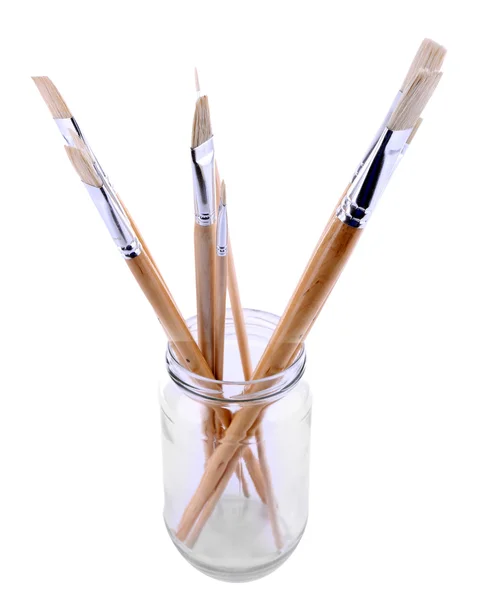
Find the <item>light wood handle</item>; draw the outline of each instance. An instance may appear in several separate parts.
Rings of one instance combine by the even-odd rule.
[[[199,375],[206,377],[211,377],[212,373],[200,351],[177,307],[173,301],[163,280],[159,278],[157,272],[151,260],[143,251],[139,256],[126,262],[143,292],[149,301],[164,328],[169,339],[174,342],[181,356],[190,370]]]
[[[240,297],[239,288],[231,243],[229,239],[228,254],[228,291],[239,350],[242,365],[244,380],[251,381],[253,371],[248,339],[244,315]]]
[[[298,285],[255,370],[254,379],[260,378],[279,373],[288,367],[298,347],[304,342],[306,335],[333,288],[352,252],[360,236],[362,230],[351,227],[342,223],[334,216],[330,221],[326,230],[315,250],[313,257],[309,263]]]
[[[212,371],[214,370],[214,334],[215,292],[214,288],[215,282],[215,260],[216,256],[215,245],[215,225],[203,226],[195,224],[194,236],[195,254],[196,280],[197,306],[198,332],[198,339],[199,347],[209,366]]]
[[[178,352],[178,358],[182,366],[196,374],[209,379],[214,379],[213,373],[208,365],[171,296],[164,282],[159,276],[150,258],[143,251],[138,257],[125,261],[133,274],[144,294],[149,301],[161,323],[170,341],[173,342]],[[214,405],[215,411],[226,428],[231,422],[231,412],[218,405]],[[216,383],[212,383],[216,393],[219,389]]]
[[[224,363],[225,329],[226,307],[227,272],[228,262],[227,256],[216,256],[216,278],[215,301],[214,354],[214,372],[216,379],[221,381],[223,379]]]

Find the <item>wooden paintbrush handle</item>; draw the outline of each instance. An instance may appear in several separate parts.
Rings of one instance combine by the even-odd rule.
[[[250,381],[252,377],[252,364],[246,327],[243,310],[240,298],[239,289],[231,241],[229,239],[228,254],[228,293],[230,300],[238,345],[242,366],[244,378],[245,381]]]
[[[195,224],[194,235],[196,276],[197,305],[198,337],[199,347],[212,371],[214,368],[214,334],[215,292],[214,288],[215,282],[215,260],[216,256],[215,241],[215,225],[203,226]]]
[[[184,512],[176,533],[177,538],[181,541],[185,540],[207,501],[213,494],[216,487],[226,471],[234,473],[237,461],[240,457],[239,446],[245,436],[244,432],[251,428],[262,409],[256,406],[240,410],[233,419],[225,434],[223,441],[215,450],[209,460],[199,485]],[[234,465],[229,464],[235,456]]]
[[[234,454],[235,460],[231,462],[227,469],[222,475],[219,482],[214,491],[214,492],[206,503],[203,509],[194,529],[188,537],[186,544],[188,547],[193,548],[203,528],[212,514],[215,507],[224,492],[231,477],[235,471],[235,469],[241,454],[241,450],[239,447]]]
[[[210,377],[211,372],[177,307],[173,301],[163,281],[159,276],[151,260],[143,251],[139,256],[126,262],[137,282],[153,308],[165,330],[169,339],[175,343],[181,356],[190,370],[199,375]]]
[[[279,373],[289,365],[298,347],[303,343],[311,325],[321,310],[351,254],[360,236],[362,230],[350,227],[334,217],[330,221],[325,232],[316,248],[312,259],[302,277],[267,347],[256,368],[254,378],[256,379]]]
[[[139,241],[144,253],[148,256],[151,262],[157,273],[158,278],[161,280],[171,298],[174,304],[174,300],[165,283],[153,257],[145,240],[141,233],[141,232],[128,209],[120,197],[117,192],[118,200],[129,220],[133,230]],[[171,342],[176,352],[178,353],[177,349],[175,346],[174,342]]]
[[[228,263],[227,256],[216,256],[216,278],[215,301],[214,353],[214,374],[217,380],[223,380],[224,360],[225,332],[226,304],[227,270]]]
[[[208,365],[171,296],[164,282],[159,276],[150,258],[143,251],[139,256],[126,262],[143,292],[149,301],[160,321],[169,339],[173,343],[178,353],[178,359],[185,368],[200,376],[210,379],[215,379]],[[215,406],[215,411],[226,427],[231,423],[231,413],[220,406]],[[212,383],[217,392],[218,386]]]

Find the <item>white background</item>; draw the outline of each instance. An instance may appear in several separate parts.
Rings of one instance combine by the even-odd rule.
[[[2,252],[0,314],[0,598],[6,600],[208,598],[287,598],[299,595],[328,599],[477,599],[479,595],[479,417],[477,375],[479,321],[477,205],[477,41],[473,2],[207,2],[43,2],[19,2],[2,9],[0,39],[3,84],[0,96],[0,220]],[[195,308],[189,137],[195,98],[193,68],[198,65],[203,91],[209,94],[219,165],[228,185],[230,225],[244,305],[281,313],[340,193],[400,85],[418,44],[426,35],[449,47],[444,78],[424,116],[424,123],[310,337],[308,378],[314,391],[310,521],[304,539],[291,559],[272,576],[241,587],[210,580],[188,566],[173,547],[163,526],[159,394],[165,338],[66,159],[59,134],[29,75],[49,75],[60,89],[143,232],[184,315],[191,315]]]

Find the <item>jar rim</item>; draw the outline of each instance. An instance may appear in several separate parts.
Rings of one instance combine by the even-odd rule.
[[[212,382],[222,387],[232,386],[240,386],[245,388],[253,384],[265,384],[277,382],[279,377],[283,377],[287,375],[297,373],[293,381],[288,381],[281,390],[281,392],[298,382],[304,372],[306,356],[305,347],[304,343],[302,343],[295,359],[287,368],[280,372],[260,379],[244,380],[222,380],[210,379],[192,372],[182,365],[178,360],[175,355],[172,342],[168,342],[166,353],[166,361],[170,375],[172,375],[170,364],[172,362],[175,373],[175,382],[179,383],[178,379],[182,379],[181,383],[185,384],[187,379],[193,378],[200,383],[204,382],[209,387]],[[259,317],[264,319],[270,317],[276,321],[280,318],[272,313],[256,309],[243,308],[244,314],[255,317]],[[241,396],[241,402],[247,401],[249,396],[253,401],[257,395],[255,392]],[[188,327],[196,323],[196,315],[186,320]],[[203,390],[193,387],[187,384],[190,391],[197,393]],[[208,397],[213,400],[220,400],[225,398],[213,397],[208,394]],[[264,393],[268,391],[266,388],[261,394],[261,398],[265,398]],[[226,312],[231,316],[231,308]],[[185,374],[184,378],[180,375]]]

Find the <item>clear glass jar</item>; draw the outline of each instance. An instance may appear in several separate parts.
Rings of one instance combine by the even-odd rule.
[[[230,581],[246,581],[261,577],[273,571],[287,559],[298,544],[306,525],[308,513],[309,463],[311,399],[309,387],[303,379],[306,356],[302,347],[294,362],[286,371],[262,381],[262,392],[251,392],[251,382],[242,382],[242,370],[233,320],[229,310],[226,318],[224,381],[215,384],[188,371],[178,363],[171,345],[167,348],[166,365],[170,379],[161,398],[163,439],[164,515],[166,526],[174,543],[183,556],[199,570],[215,578]],[[239,461],[217,490],[216,498],[203,508],[198,519],[186,538],[180,541],[177,532],[183,513],[199,484],[208,458],[225,435],[225,427],[217,414],[225,408],[233,419],[237,412],[254,405],[261,408],[260,424],[238,448]],[[253,365],[258,361],[279,319],[272,314],[246,309],[245,319]],[[196,317],[187,321],[191,331],[196,336]]]

